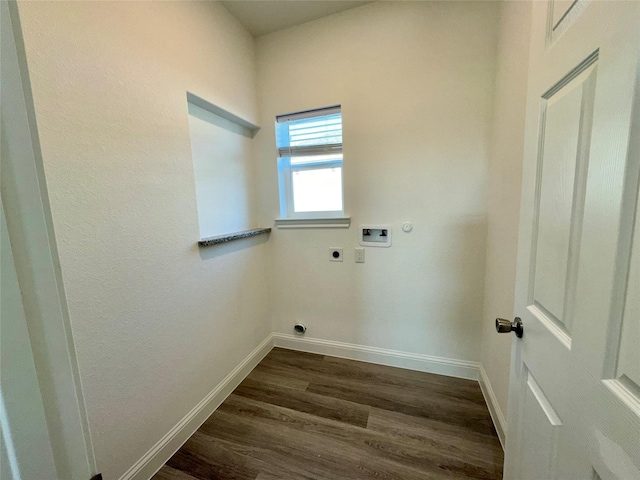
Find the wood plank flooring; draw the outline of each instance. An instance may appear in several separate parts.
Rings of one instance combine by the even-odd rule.
[[[153,478],[153,480],[196,480],[355,479],[502,479],[503,454],[487,408],[477,382],[318,355],[275,348],[266,357]]]

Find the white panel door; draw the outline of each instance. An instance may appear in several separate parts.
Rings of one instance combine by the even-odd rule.
[[[640,150],[640,1],[534,1],[523,173],[523,183],[515,311],[524,323],[524,336],[513,340],[505,471],[505,479],[640,479],[640,218],[639,194]]]

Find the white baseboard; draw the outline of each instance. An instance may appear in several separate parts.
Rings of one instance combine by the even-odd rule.
[[[373,347],[285,334],[273,333],[274,346],[295,350],[338,357],[343,358],[431,373],[467,379],[478,380],[480,368],[480,364],[476,362],[445,358],[421,354],[410,353]]]
[[[138,461],[122,476],[119,480],[147,480],[151,478],[188,439],[220,405],[269,352],[273,347],[273,336],[271,334],[263,341],[201,401]]]
[[[500,407],[486,372],[482,364],[480,366],[480,371],[479,384],[487,405],[496,430],[503,449],[505,448],[505,443],[506,421],[503,413]]]

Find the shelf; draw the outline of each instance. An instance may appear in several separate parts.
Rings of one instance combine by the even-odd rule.
[[[247,131],[246,136],[250,138],[253,138],[260,128],[260,127],[228,111],[223,109],[200,97],[190,92],[187,92],[187,99],[188,103],[199,107],[216,116],[233,123],[234,124]]]
[[[215,236],[210,237],[202,239],[198,242],[198,246],[210,246],[223,243],[227,243],[233,241],[251,237],[264,234],[267,234],[271,232],[271,228],[257,228],[248,230]]]

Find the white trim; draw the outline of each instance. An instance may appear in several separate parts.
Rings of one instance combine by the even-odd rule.
[[[378,364],[466,379],[478,380],[480,364],[476,362],[453,359],[428,355],[411,353],[374,347],[305,337],[299,337],[289,334],[273,333],[274,346],[295,350]]]
[[[480,369],[479,384],[497,433],[503,450],[505,449],[506,441],[505,435],[506,429],[506,421],[495,394],[484,366],[480,363]]]
[[[222,403],[245,378],[273,348],[273,335],[271,333],[231,372],[201,401],[120,478],[120,480],[147,480],[152,477]]]
[[[279,229],[319,228],[349,228],[351,219],[348,217],[338,217],[334,218],[309,218],[305,219],[295,218],[287,218],[275,219],[275,226]]]

